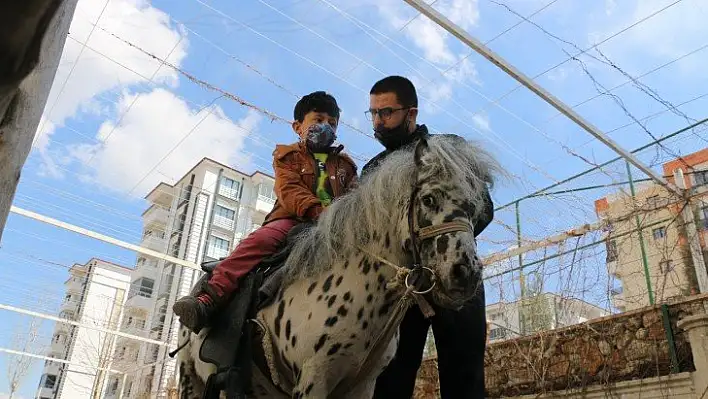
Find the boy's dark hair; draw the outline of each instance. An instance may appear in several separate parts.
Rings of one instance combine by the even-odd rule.
[[[418,100],[415,87],[409,79],[401,76],[389,76],[382,79],[375,83],[371,89],[370,94],[395,93],[398,101],[404,107],[418,107]]]
[[[317,91],[304,96],[296,103],[294,110],[294,119],[300,122],[304,120],[305,115],[313,111],[326,113],[331,116],[339,119],[340,115],[340,109],[334,97],[324,91]]]

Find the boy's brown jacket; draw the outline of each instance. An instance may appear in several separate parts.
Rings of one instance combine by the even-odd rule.
[[[275,182],[274,189],[277,199],[271,212],[266,216],[264,224],[278,219],[289,218],[304,220],[316,219],[323,210],[320,200],[315,193],[317,183],[318,169],[314,158],[303,142],[287,145],[277,145],[273,155],[273,168],[275,172]],[[334,198],[339,197],[355,186],[357,179],[357,166],[348,155],[341,153],[342,146],[331,150],[325,165]]]

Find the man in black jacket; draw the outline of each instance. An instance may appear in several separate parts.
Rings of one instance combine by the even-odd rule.
[[[428,331],[432,324],[438,356],[438,366],[442,399],[485,398],[484,359],[486,340],[485,293],[482,285],[477,294],[459,312],[434,306],[435,314],[431,319],[425,319],[418,307],[412,307],[405,316],[400,327],[400,337],[399,346],[395,357],[377,380],[374,399],[410,399],[413,394],[416,376],[421,363]],[[370,92],[370,108],[367,114],[373,122],[376,139],[386,148],[362,167],[362,177],[374,168],[391,153],[429,134],[426,126],[416,124],[418,100],[415,87],[408,79],[398,76],[390,76],[375,83]],[[488,206],[482,217],[474,223],[475,237],[487,227],[493,218],[493,203],[488,195]]]

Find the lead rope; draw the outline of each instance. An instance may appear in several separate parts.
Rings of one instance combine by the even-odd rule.
[[[373,342],[363,361],[359,366],[353,377],[342,380],[332,394],[331,397],[344,397],[346,393],[350,391],[353,385],[372,372],[373,368],[380,359],[401,323],[410,305],[415,301],[418,305],[426,318],[432,317],[435,313],[432,307],[422,294],[417,292],[415,286],[407,284],[406,280],[412,269],[402,268],[360,247],[361,251],[390,267],[396,271],[396,275],[392,280],[387,283],[387,289],[394,290],[399,290],[403,287],[406,287],[404,292],[397,304],[383,329]],[[428,293],[432,288],[431,289],[424,292]]]

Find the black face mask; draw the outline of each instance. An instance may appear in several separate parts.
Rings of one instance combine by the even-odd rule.
[[[411,132],[409,132],[409,120],[407,115],[403,122],[394,128],[388,128],[382,127],[378,128],[374,128],[374,137],[388,150],[395,150],[403,146],[410,140]]]

